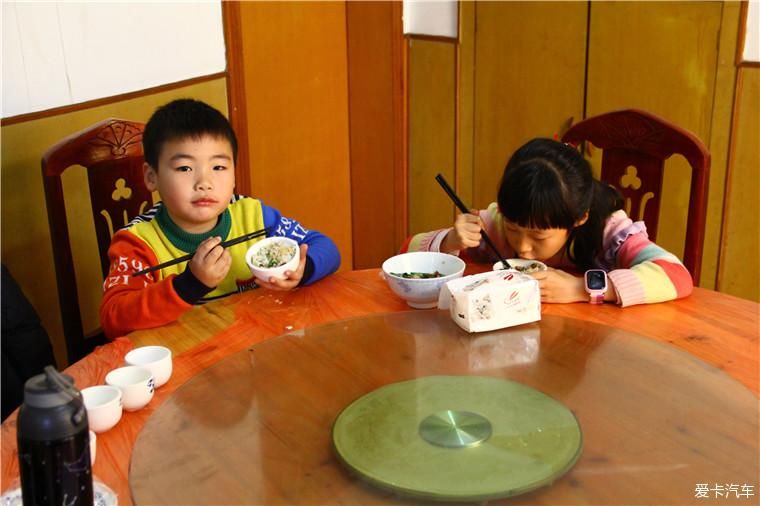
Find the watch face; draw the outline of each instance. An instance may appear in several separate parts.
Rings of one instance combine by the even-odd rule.
[[[586,283],[589,289],[594,290],[601,290],[606,288],[606,276],[604,271],[598,270],[591,270],[586,273]]]

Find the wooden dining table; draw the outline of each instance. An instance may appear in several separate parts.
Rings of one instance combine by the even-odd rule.
[[[313,285],[288,292],[253,290],[191,309],[176,322],[159,328],[137,331],[101,347],[81,361],[66,368],[79,389],[103,383],[106,373],[122,364],[125,353],[136,346],[158,344],[169,347],[174,353],[174,372],[168,383],[158,389],[151,403],[141,411],[127,412],[113,429],[98,435],[94,477],[115,491],[121,504],[156,502],[141,482],[140,497],[133,497],[135,483],[130,484],[130,465],[139,435],[154,414],[157,421],[185,398],[193,398],[193,388],[226,365],[249,361],[244,354],[260,350],[260,357],[277,356],[287,365],[291,352],[333,324],[345,320],[355,326],[358,318],[398,333],[414,334],[415,321],[436,321],[442,337],[454,339],[472,349],[468,339],[445,325],[452,322],[442,310],[412,310],[389,290],[378,269],[339,272]],[[634,342],[638,368],[629,368],[622,362],[604,367],[623,371],[631,384],[641,380],[641,375],[652,375],[643,382],[670,381],[681,369],[693,378],[696,386],[722,389],[741,409],[744,433],[735,433],[725,445],[726,452],[743,448],[756,453],[759,380],[758,339],[760,304],[697,287],[688,298],[665,303],[624,308],[609,304],[543,304],[541,322],[535,327],[543,333],[538,348],[531,353],[550,357],[547,347],[556,350],[567,333],[590,336],[577,342],[578,348],[594,347],[604,340],[624,354]],[[2,423],[2,492],[18,485],[18,457],[16,447],[16,413]],[[574,476],[572,470],[564,479],[567,490],[576,490],[574,498],[592,497],[588,501],[614,503],[614,491],[583,490],[583,472]],[[756,504],[760,486],[742,471],[734,478],[753,490],[753,496],[730,499],[710,493],[711,501],[734,504]],[[668,489],[668,469],[648,470],[644,468],[628,470],[629,476],[646,472],[652,489]],[[606,465],[599,455],[583,454],[574,469],[589,469]],[[746,455],[741,450],[736,460],[757,477],[757,453]],[[361,497],[374,504],[396,501],[400,498],[369,492],[362,488]],[[496,360],[496,369],[503,370],[493,349],[481,348],[479,361]],[[692,488],[681,503],[709,504],[710,498],[696,499]],[[715,430],[721,423],[694,421],[698,430]],[[690,390],[688,384],[679,384],[685,397],[699,397],[699,391]],[[691,427],[687,422],[674,425],[679,434],[688,434]],[[712,488],[724,476],[702,477]],[[326,381],[310,387],[330,389],[341,387]],[[340,467],[328,455],[320,465]],[[484,271],[485,266],[468,266],[468,273]],[[271,503],[286,504],[287,493]],[[550,383],[538,383],[534,386],[552,390]],[[430,348],[433,358],[444,349]],[[401,330],[393,330],[393,321],[400,321]],[[389,319],[380,316],[391,313],[402,314]],[[406,360],[403,353],[388,356]],[[603,377],[595,377],[594,383],[605,383]],[[379,353],[369,346],[363,353]],[[212,426],[215,422],[212,417],[203,419]],[[609,355],[588,349],[599,357]],[[642,399],[642,410],[651,410]],[[330,476],[342,476],[333,468]],[[657,369],[668,370],[668,374],[657,373]],[[317,352],[312,360],[322,360]],[[690,435],[698,439],[704,432]],[[688,459],[678,465],[689,466]],[[717,420],[724,413],[714,413]]]

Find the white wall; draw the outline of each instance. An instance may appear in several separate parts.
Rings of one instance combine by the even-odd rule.
[[[403,0],[403,28],[404,34],[426,35],[454,38],[458,38],[458,0]]]
[[[125,93],[224,71],[226,64],[220,0],[199,2],[53,2],[35,3],[2,1],[2,117],[8,117]]]
[[[744,46],[743,60],[746,61],[760,62],[760,1],[756,0],[751,0],[748,5]]]

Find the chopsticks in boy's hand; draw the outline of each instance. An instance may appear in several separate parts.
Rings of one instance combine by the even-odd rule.
[[[442,175],[439,173],[435,178],[461,212],[466,214],[470,213],[470,211],[452,189]],[[485,230],[481,228],[481,235],[486,243],[495,254],[498,260],[501,261],[505,268],[509,268],[507,261],[503,258],[487,234]]]
[[[163,263],[133,273],[132,276],[139,276],[145,274],[189,260],[194,256],[195,252],[185,255]],[[265,228],[239,237],[222,242],[219,244],[224,248],[226,248],[267,234],[272,228]]]

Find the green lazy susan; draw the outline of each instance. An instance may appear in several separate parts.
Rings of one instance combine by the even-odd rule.
[[[582,452],[582,435],[578,421],[569,409],[547,395],[519,383],[491,377],[469,376],[432,376],[387,385],[375,390],[354,401],[339,414],[333,426],[333,441],[338,457],[348,469],[376,486],[408,496],[435,500],[466,501],[486,500],[518,495],[552,483],[572,468]]]

